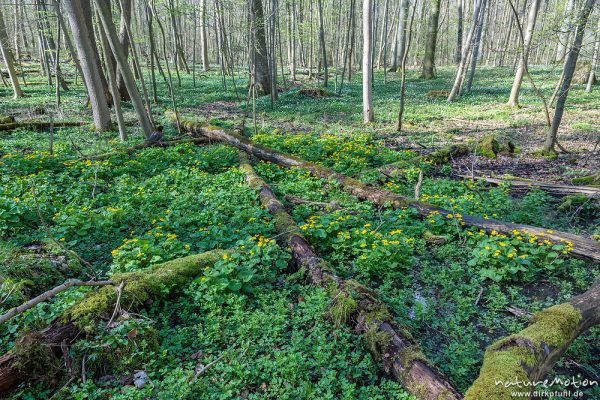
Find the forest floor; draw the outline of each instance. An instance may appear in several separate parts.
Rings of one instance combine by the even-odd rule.
[[[246,186],[235,149],[220,143],[142,149],[131,154],[119,152],[99,162],[81,156],[101,154],[142,142],[131,107],[127,103],[125,118],[132,131],[127,144],[119,143],[115,132],[93,133],[88,126],[54,129],[51,148],[49,133],[24,129],[0,133],[0,312],[4,311],[70,278],[106,277],[119,272],[142,271],[164,261],[219,248],[236,250],[180,289],[107,327],[108,318],[99,318],[89,326],[90,335],[69,349],[70,373],[60,373],[60,365],[46,371],[46,377],[21,386],[12,397],[42,399],[58,392],[62,398],[343,399],[411,399],[410,395],[381,371],[358,336],[333,322],[328,294],[289,272],[289,251],[276,245],[274,219],[261,207],[256,193]],[[399,135],[394,129],[399,97],[398,77],[390,73],[385,85],[381,71],[376,73],[374,96],[376,123],[362,126],[360,77],[344,83],[341,94],[315,98],[299,94],[301,89],[315,86],[300,80],[272,105],[268,97],[258,99],[256,129],[246,99],[246,82],[227,79],[227,90],[216,72],[198,74],[195,88],[191,76],[183,74],[181,86],[175,85],[180,113],[227,128],[241,127],[254,141],[411,197],[420,172],[424,173],[420,199],[463,213],[528,224],[595,237],[600,236],[600,208],[596,200],[558,199],[536,189],[513,197],[508,186],[493,187],[456,178],[458,174],[507,175],[565,183],[599,170],[600,158],[594,146],[600,136],[600,89],[587,94],[579,83],[571,91],[559,138],[570,153],[549,158],[536,155],[544,140],[544,119],[540,102],[525,83],[519,110],[505,106],[512,76],[509,68],[480,68],[472,91],[451,105],[431,91],[449,90],[454,69],[442,67],[436,80],[422,81],[412,71],[407,82],[406,131]],[[341,278],[354,278],[373,289],[401,323],[418,339],[426,355],[464,392],[477,376],[485,349],[492,341],[524,328],[533,313],[586,290],[600,273],[600,265],[572,258],[561,243],[538,243],[519,233],[507,237],[460,226],[437,215],[421,220],[414,211],[380,208],[349,195],[336,183],[312,177],[305,170],[289,169],[261,161],[254,164],[258,174],[270,184],[280,199],[289,194],[314,203],[296,205],[284,202],[305,235]],[[12,102],[7,88],[0,87],[0,115],[14,115],[18,121],[32,119],[92,122],[81,84],[62,94],[61,109],[55,107],[54,91],[39,76],[28,75],[27,97]],[[65,292],[0,326],[0,348],[10,350],[20,332],[44,327],[93,288],[77,288]],[[549,375],[600,378],[600,330],[596,327],[577,339]],[[458,142],[473,145],[489,134],[517,145],[516,154],[489,159],[475,154],[440,165],[412,161],[415,157]],[[163,124],[166,139],[179,135],[163,113],[171,104],[166,86],[159,83],[155,119]],[[532,75],[549,98],[561,71],[535,68]],[[399,163],[401,172],[392,178],[366,172],[393,162]],[[147,383],[140,389],[133,384],[135,371],[144,371]],[[425,232],[444,237],[436,243],[427,242]],[[209,370],[197,375],[198,366],[217,361]],[[339,204],[339,210],[324,209],[318,202]],[[598,387],[585,393],[590,399],[600,396]],[[65,249],[73,250],[90,265],[81,262]],[[336,91],[331,77],[329,91]]]

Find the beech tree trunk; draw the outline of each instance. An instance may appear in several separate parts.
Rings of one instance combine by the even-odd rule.
[[[121,13],[119,33],[119,41],[120,43],[126,58],[127,59],[129,51],[129,39],[127,31],[131,20],[131,10],[132,0],[120,0],[116,1],[121,5]],[[129,94],[123,77],[121,72],[118,68],[116,72],[118,92],[122,100],[126,101],[130,100]]]
[[[9,46],[10,41],[9,41],[5,25],[4,18],[0,8],[0,51],[4,60],[9,76],[13,90],[13,98],[16,99],[22,97],[23,93],[20,86],[14,65],[14,57],[12,52]]]
[[[257,90],[263,94],[270,94],[271,90],[271,83],[267,49],[263,6],[261,0],[250,0],[250,16],[252,35],[252,59],[255,73],[254,80]]]
[[[555,111],[551,126],[546,135],[546,141],[544,145],[544,151],[549,152],[555,152],[555,147],[557,140],[558,130],[560,126],[569,90],[581,48],[585,31],[589,16],[595,4],[595,0],[586,0],[578,14],[575,24],[575,39],[566,57],[563,72],[563,79],[559,90],[559,94],[556,103]]]
[[[421,77],[424,79],[433,79],[435,76],[435,57],[437,42],[438,29],[440,9],[440,4],[441,0],[429,0],[429,9],[430,15],[428,23],[427,36],[425,47],[425,52]]]
[[[110,14],[109,4],[104,0],[94,0],[98,10],[98,13],[108,41],[116,61],[118,69],[121,71],[126,87],[135,109],[141,127],[147,140],[153,136],[155,129],[145,108],[139,91],[123,50],[117,36],[114,24]]]
[[[600,54],[600,17],[598,20],[598,26],[597,31],[595,37],[595,43],[593,55],[592,63],[591,67],[586,86],[586,92],[591,93],[593,84],[597,81],[596,72],[596,68],[597,70]]]
[[[374,116],[372,100],[372,47],[373,43],[372,39],[373,29],[372,0],[363,0],[363,57],[362,69],[363,81],[362,85],[363,95],[363,120],[365,124],[374,122]]]
[[[100,131],[110,129],[111,123],[110,112],[108,106],[108,102],[101,79],[101,71],[97,56],[92,47],[96,45],[90,39],[91,25],[91,19],[86,19],[82,6],[86,3],[89,8],[89,0],[65,0],[64,4],[69,20],[77,50],[89,97],[92,110],[95,128]]]
[[[518,107],[518,102],[520,90],[525,70],[529,55],[531,42],[541,2],[541,0],[533,0],[530,9],[524,37],[524,46],[521,50],[523,53],[519,61],[519,65],[514,79],[508,103],[511,107]]]

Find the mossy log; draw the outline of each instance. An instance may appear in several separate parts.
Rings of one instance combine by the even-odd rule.
[[[228,132],[221,128],[213,126],[204,126],[186,118],[180,120],[182,129],[207,136],[209,139],[222,141],[240,149],[260,159],[288,167],[304,168],[316,177],[333,180],[340,184],[345,190],[360,199],[372,202],[381,206],[388,206],[398,209],[409,207],[413,208],[423,217],[427,217],[433,212],[438,212],[442,217],[453,216],[452,212],[437,206],[399,195],[390,191],[376,187],[367,185],[357,180],[327,168],[295,157],[256,143],[249,139],[235,133]],[[472,226],[489,232],[494,230],[501,233],[510,234],[513,230],[524,231],[529,233],[557,243],[567,241],[573,244],[571,254],[578,257],[600,262],[600,244],[594,240],[565,232],[555,231],[528,225],[511,223],[462,214],[461,221],[467,226]],[[166,113],[170,117],[174,117],[172,113]]]
[[[474,177],[475,180],[488,182],[494,185],[509,184],[511,189],[517,191],[528,191],[532,189],[539,189],[547,192],[552,195],[561,196],[580,194],[590,197],[600,197],[600,188],[585,186],[580,186],[561,184],[556,184],[537,181],[514,178],[500,178],[478,177]],[[458,175],[460,178],[471,179],[471,176],[463,175]]]
[[[504,400],[513,398],[510,394],[517,392],[529,393],[533,388],[523,386],[523,382],[536,382],[542,380],[574,340],[591,327],[600,323],[600,279],[590,290],[564,303],[550,307],[534,315],[528,327],[517,333],[497,341],[487,348],[479,376],[466,393],[465,400]],[[521,382],[520,388],[516,381]]]
[[[86,122],[76,121],[56,121],[52,122],[46,121],[24,121],[20,122],[14,122],[10,123],[0,124],[0,132],[9,132],[18,129],[25,129],[44,130],[52,128],[73,127],[82,126],[86,124]]]
[[[370,351],[386,372],[392,375],[407,390],[421,400],[456,400],[462,398],[445,376],[426,359],[415,340],[408,332],[397,325],[385,305],[378,300],[375,294],[354,280],[344,280],[333,274],[326,261],[321,258],[310,244],[300,233],[300,229],[270,188],[255,172],[245,152],[240,152],[240,169],[245,173],[249,187],[258,191],[261,203],[274,217],[280,242],[291,249],[293,258],[298,268],[307,274],[310,282],[325,289],[332,299],[331,316],[334,322],[348,324],[357,334],[362,334]]]
[[[41,331],[26,333],[18,339],[11,350],[0,357],[0,397],[26,380],[47,377],[57,373],[56,360],[62,356],[61,344],[69,345],[94,330],[94,321],[103,316],[109,316],[114,310],[117,294],[113,284],[87,294],[83,300],[67,309],[46,328]],[[215,250],[186,257],[156,265],[148,270],[115,275],[110,278],[115,282],[126,282],[120,299],[122,307],[131,310],[139,308],[147,302],[166,297],[173,290],[181,286],[191,279],[200,275],[206,267],[210,267],[225,254],[227,250]]]

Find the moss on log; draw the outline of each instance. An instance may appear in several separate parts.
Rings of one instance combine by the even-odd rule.
[[[445,376],[426,359],[415,340],[407,331],[398,326],[385,305],[379,301],[374,293],[354,280],[344,280],[336,276],[331,270],[327,262],[320,257],[309,243],[300,233],[300,229],[270,188],[255,172],[244,152],[240,152],[240,169],[245,173],[248,185],[259,193],[260,202],[274,217],[279,240],[291,249],[293,258],[298,268],[306,271],[310,282],[325,289],[332,299],[330,314],[333,321],[337,324],[349,324],[353,331],[363,335],[367,347],[386,372],[390,374],[411,393],[421,400],[459,400],[461,396]]]
[[[519,332],[495,342],[486,350],[479,376],[465,394],[465,400],[503,400],[511,398],[511,393],[518,392],[529,394],[532,388],[522,384],[526,382],[534,382],[542,380],[577,336],[600,322],[600,282],[597,282],[591,289],[565,303],[553,306],[537,313],[526,328]],[[515,383],[521,381],[521,387]]]
[[[108,315],[113,312],[117,296],[114,286],[103,286],[100,290],[89,292],[83,300],[69,308],[42,331],[28,332],[21,336],[10,351],[0,357],[0,397],[24,381],[54,374],[61,369],[56,367],[57,359],[62,356],[61,344],[69,345],[94,329],[93,322],[103,315]],[[164,298],[172,291],[203,272],[204,268],[212,265],[224,256],[227,250],[215,250],[186,257],[156,265],[145,271],[114,275],[110,278],[115,282],[127,281],[122,290],[121,303],[133,310],[141,306],[150,300]]]
[[[240,149],[258,158],[288,167],[304,168],[316,177],[333,180],[340,184],[345,190],[360,199],[370,201],[378,205],[399,208],[410,207],[416,209],[419,215],[426,217],[433,212],[438,212],[442,217],[453,216],[452,212],[437,206],[402,196],[387,190],[365,184],[357,180],[327,168],[286,154],[256,143],[249,139],[235,133],[228,132],[221,128],[213,126],[204,126],[186,118],[180,118],[182,129],[206,136],[210,139],[222,141]],[[515,230],[532,234],[553,242],[567,242],[572,243],[572,255],[600,263],[600,244],[594,240],[565,232],[555,231],[529,225],[510,223],[462,214],[461,221],[467,226],[472,226],[489,232],[494,230],[498,232],[508,234]],[[174,119],[174,113],[167,112],[168,117]]]
[[[0,124],[0,132],[5,132],[5,134],[17,129],[26,129],[43,130],[53,128],[69,127],[73,127],[82,126],[86,124],[85,122],[73,121],[56,121],[52,122],[46,121],[23,121],[21,122],[15,122]]]

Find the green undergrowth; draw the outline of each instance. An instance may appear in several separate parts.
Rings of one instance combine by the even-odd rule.
[[[403,389],[386,378],[372,359],[365,341],[339,325],[355,307],[351,302],[332,302],[326,292],[306,285],[290,265],[290,254],[276,244],[275,224],[270,214],[259,206],[258,195],[248,188],[238,167],[237,150],[219,143],[199,147],[186,143],[167,148],[148,148],[127,154],[118,150],[141,142],[136,127],[127,143],[117,143],[115,132],[92,133],[82,128],[56,129],[51,149],[48,132],[16,131],[0,137],[0,309],[1,313],[68,278],[116,278],[132,273],[150,279],[150,268],[171,260],[216,249],[230,249],[176,288],[151,281],[153,295],[108,326],[109,314],[86,320],[87,336],[68,351],[73,371],[86,371],[85,383],[78,372],[56,397],[79,399],[201,398],[206,399],[410,399]],[[419,199],[449,209],[449,218],[435,213],[421,219],[412,208],[394,210],[359,201],[334,182],[311,177],[309,172],[254,160],[256,172],[271,185],[307,238],[340,277],[356,280],[374,290],[397,320],[417,338],[426,356],[464,392],[477,376],[486,346],[525,327],[531,314],[585,291],[600,272],[600,267],[570,257],[571,244],[515,231],[508,234],[486,233],[461,224],[465,214],[586,234],[600,233],[598,207],[574,197],[558,202],[538,190],[514,198],[506,185],[493,188],[467,180],[451,179],[451,166],[417,159],[421,152],[390,144],[378,125],[359,129],[358,81],[343,87],[342,96],[315,98],[297,95],[297,89],[284,93],[272,109],[266,97],[258,100],[259,119],[256,134],[246,121],[246,133],[258,142],[412,198],[421,172],[423,176]],[[513,121],[509,109],[489,106],[506,95],[504,70],[487,71],[478,88],[452,105],[442,98],[419,96],[420,92],[444,89],[451,71],[440,68],[440,78],[422,83],[409,73],[406,125],[421,130],[455,115],[468,120]],[[0,326],[0,349],[9,350],[19,334],[41,329],[73,307],[93,289],[73,288]],[[197,89],[184,73],[178,103],[186,115],[205,102],[225,101],[236,110],[242,109],[229,79],[225,92],[215,72],[199,76]],[[590,377],[598,375],[598,328],[578,338],[550,375]],[[37,101],[52,112],[51,90],[41,85],[29,90],[30,96],[3,107],[20,119],[32,115]],[[54,381],[34,381],[15,392],[12,398],[49,399],[70,377],[48,374]],[[397,86],[383,86],[377,73],[376,107],[381,125],[395,119]],[[79,89],[64,93],[63,117],[89,119]],[[162,90],[155,110],[158,122],[169,105],[168,90]],[[198,112],[205,120],[231,128],[238,122]],[[309,132],[273,127],[295,120],[310,127]],[[132,377],[139,370],[149,375],[143,388],[134,387]],[[392,176],[382,176],[376,169],[393,162],[397,168]],[[574,91],[577,104],[593,103],[593,96]],[[532,113],[540,106],[526,87],[521,100],[534,103]],[[424,131],[416,140],[435,146],[432,135]],[[115,153],[101,161],[85,160],[85,155]],[[177,136],[174,127],[165,123],[165,139]],[[285,195],[303,198],[307,204],[293,204]],[[239,96],[245,96],[244,81],[236,81]],[[131,106],[125,103],[126,119],[134,121]],[[534,70],[536,79],[556,71]],[[366,343],[377,343],[378,337],[367,337]],[[506,310],[522,309],[524,317]],[[212,367],[194,377],[206,364]]]

